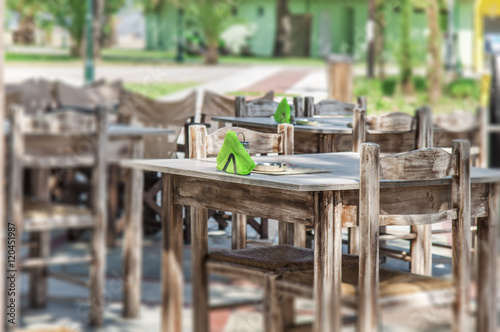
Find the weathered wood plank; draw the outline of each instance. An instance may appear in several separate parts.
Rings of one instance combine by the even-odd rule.
[[[452,258],[453,261],[452,268],[453,281],[456,288],[455,295],[456,296],[454,310],[453,331],[470,331],[470,265],[471,217],[470,204],[471,200],[470,183],[470,142],[462,140],[460,141],[453,141],[453,153],[457,160],[456,169],[456,173],[452,178],[452,206],[459,211],[457,220],[452,223],[452,247],[453,245]]]
[[[179,176],[175,178],[175,182],[176,194],[174,203],[191,206],[199,206],[203,205],[212,209],[224,211],[231,211],[248,215],[255,214],[255,206],[259,206],[258,215],[265,218],[274,219],[291,222],[296,222],[307,225],[313,225],[313,217],[310,213],[314,205],[314,197],[313,193],[301,192],[287,192],[277,189],[255,186],[247,186],[234,183],[230,185],[216,181]],[[199,201],[199,197],[200,193],[212,193],[209,195],[205,195],[204,203]],[[286,200],[281,198],[286,196]]]
[[[317,332],[340,331],[341,325],[341,315],[339,310],[341,303],[341,283],[342,273],[341,269],[342,255],[342,248],[341,223],[337,221],[342,217],[342,198],[339,192],[321,192],[316,195],[316,215],[314,255],[315,262],[314,279],[314,296],[316,306],[313,331]]]
[[[91,308],[90,313],[90,326],[102,326],[103,322],[104,302],[104,294],[106,263],[107,199],[106,191],[107,179],[107,145],[108,139],[107,130],[107,113],[105,108],[98,107],[97,111],[96,130],[97,134],[95,143],[96,149],[95,165],[92,170],[92,186],[93,190],[92,199],[92,208],[95,215],[95,222],[91,242],[91,251],[94,258],[91,264],[90,279],[91,286],[90,293]]]
[[[123,252],[124,266],[123,301],[123,316],[127,318],[137,318],[140,314],[141,292],[142,270],[142,238],[143,234],[142,213],[143,204],[142,199],[142,195],[136,194],[143,191],[144,179],[144,175],[143,171],[135,169],[130,169],[128,175],[126,193],[127,196],[125,209],[126,221]],[[133,140],[132,158],[141,158],[143,154],[143,142],[141,139]]]
[[[364,143],[361,148],[360,174],[359,211],[360,242],[364,244],[360,246],[359,263],[358,311],[359,312],[358,331],[377,331],[380,323],[379,320],[378,288],[379,280],[379,243],[378,239],[379,233],[379,188],[380,184],[379,173],[379,158],[380,150],[377,144]]]
[[[208,217],[207,208],[191,206],[191,232],[192,254],[191,258],[192,270],[192,277],[193,297],[192,301],[193,311],[193,332],[205,332],[209,331],[208,311],[209,311],[208,300],[208,284],[207,271],[205,267],[205,263],[208,253],[208,234],[207,221]],[[181,320],[181,317],[176,318]]]
[[[453,209],[454,210],[450,210],[440,211],[435,213],[429,214],[407,215],[380,215],[380,225],[383,226],[396,226],[394,225],[404,226],[423,225],[436,223],[457,218],[457,210]]]
[[[478,257],[478,273],[477,273],[479,288],[477,298],[477,322],[476,331],[493,332],[497,330],[497,302],[494,294],[497,294],[496,270],[497,262],[497,237],[500,190],[499,185],[490,185],[488,198],[489,212],[488,216],[483,218],[478,219],[477,243]]]
[[[162,297],[161,328],[161,332],[175,332],[182,331],[183,280],[182,259],[182,206],[174,202],[175,191],[174,186],[174,175],[163,174],[162,209],[163,209],[162,222],[162,229],[169,230],[162,232],[163,249],[162,252],[162,267],[161,271],[162,285]]]
[[[454,157],[447,152],[441,149],[434,149],[431,148],[427,149],[417,150],[393,156],[382,157],[380,161],[381,175],[382,179],[391,180],[419,180],[436,179],[445,177],[451,175],[454,165]],[[434,160],[433,164],[429,165],[428,160]]]

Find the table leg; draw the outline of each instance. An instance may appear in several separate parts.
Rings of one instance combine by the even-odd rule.
[[[337,192],[322,192],[317,195],[317,219],[315,225],[315,238],[314,253],[315,259],[314,282],[314,295],[316,307],[313,331],[318,332],[337,331],[341,331],[341,281],[342,249],[342,235],[341,230],[342,204],[341,193]]]
[[[125,212],[126,218],[126,225],[125,229],[123,250],[124,268],[124,278],[123,299],[124,303],[123,316],[127,318],[135,318],[139,317],[141,298],[142,262],[142,203],[143,177],[143,171],[136,169],[130,169],[127,184]]]
[[[125,207],[126,224],[124,238],[125,239],[123,248],[124,270],[123,303],[124,302],[123,316],[127,318],[135,318],[139,317],[141,298],[142,264],[142,238],[143,234],[142,213],[142,203],[144,180],[144,171],[137,169],[130,169],[127,184],[126,199],[127,203]],[[134,140],[132,148],[132,158],[141,158],[143,154],[143,140]]]
[[[192,279],[193,295],[192,299],[193,315],[193,332],[204,332],[209,331],[209,322],[208,317],[209,313],[208,300],[208,290],[207,273],[205,267],[205,263],[208,253],[208,231],[207,224],[208,214],[206,208],[195,207],[191,207],[191,220],[192,224],[191,228],[192,258],[191,256],[192,270]]]
[[[162,279],[162,291],[161,332],[175,332],[182,331],[182,315],[183,293],[183,269],[182,271],[183,230],[182,205],[174,204],[173,196],[175,195],[173,183],[173,175],[163,174],[162,209],[162,234],[163,238],[162,263],[161,275]]]
[[[478,252],[478,262],[477,285],[478,289],[477,310],[477,331],[491,332],[497,331],[496,324],[497,305],[496,300],[496,273],[497,247],[497,226],[499,215],[499,186],[494,185],[490,185],[489,203],[489,213],[487,218],[478,218],[477,248]]]

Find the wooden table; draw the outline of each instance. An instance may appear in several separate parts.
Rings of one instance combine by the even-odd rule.
[[[279,176],[252,174],[248,176],[239,176],[217,171],[214,159],[194,160],[144,160],[122,161],[122,166],[144,171],[155,171],[163,173],[163,206],[162,293],[162,331],[181,331],[183,282],[182,261],[182,205],[192,206],[192,245],[193,323],[195,332],[207,331],[209,324],[205,320],[208,307],[207,279],[203,266],[208,251],[207,218],[207,208],[260,216],[314,227],[315,253],[315,278],[314,291],[316,306],[315,317],[316,331],[339,331],[341,323],[340,311],[342,227],[355,227],[357,223],[356,215],[359,186],[359,154],[349,153],[256,157],[256,161],[278,161],[318,168],[333,168],[333,172],[312,174]],[[473,168],[471,172],[472,215],[479,218],[478,227],[478,249],[480,274],[478,272],[478,322],[480,331],[494,331],[496,310],[495,294],[496,248],[496,231],[498,215],[497,193],[500,180],[500,171]],[[447,178],[441,180],[412,182],[398,181],[385,181],[381,183],[381,208],[389,214],[398,214],[398,209],[404,208],[406,213],[427,213],[449,208],[451,179]],[[134,207],[126,234],[131,234],[140,222],[140,201],[137,195],[130,195],[128,205]],[[429,199],[414,201],[415,194],[421,194]]]
[[[295,153],[318,153],[341,152],[352,151],[352,129],[346,125],[353,122],[352,117],[340,117],[322,117],[306,118],[311,120],[320,121],[319,125],[294,125],[294,149]],[[378,144],[384,145],[384,151],[410,151],[415,149],[415,131],[392,133],[394,132],[382,132],[367,130],[366,138],[366,142],[374,142]],[[277,122],[271,117],[213,117],[212,120],[223,123],[230,123],[236,126],[258,131],[267,132],[276,132],[277,128]],[[434,127],[433,144],[434,147],[450,147],[452,139],[462,139],[471,140],[471,132],[452,132]],[[477,142],[472,142],[473,145],[479,143]]]

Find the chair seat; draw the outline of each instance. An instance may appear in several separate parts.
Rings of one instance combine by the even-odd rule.
[[[407,272],[385,269],[380,269],[379,276],[380,280],[379,287],[379,297],[382,301],[385,298],[390,298],[415,294],[420,293],[431,293],[441,291],[452,294],[454,289],[451,281],[444,279],[415,274]],[[314,271],[296,271],[289,273],[283,274],[278,286],[280,290],[289,292],[293,289],[302,289],[301,293],[312,297],[312,292],[314,277]],[[352,297],[356,295],[356,291],[358,284],[359,263],[353,260],[347,265],[343,259],[342,274],[342,295],[346,297]]]
[[[275,246],[262,247],[234,250],[223,250],[211,252],[209,256],[209,261],[215,262],[216,261],[229,263],[272,271],[277,271],[283,269],[301,270],[299,271],[309,270],[314,268],[314,251],[310,249],[296,247],[289,245],[277,245]]]
[[[72,205],[49,202],[26,200],[23,203],[23,228],[28,231],[47,230],[61,228],[84,228],[93,227],[94,223],[94,217],[90,209]]]

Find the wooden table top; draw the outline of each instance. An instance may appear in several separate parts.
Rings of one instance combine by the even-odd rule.
[[[294,125],[294,131],[303,132],[323,134],[332,134],[345,133],[349,134],[352,133],[352,129],[346,125],[354,120],[351,117],[338,116],[340,117],[326,117],[300,118],[320,122],[316,125],[300,125],[298,124]],[[239,125],[243,125],[262,128],[277,128],[278,123],[271,117],[213,117],[212,120],[219,122],[225,122]]]
[[[175,134],[175,130],[171,129],[148,127],[137,126],[124,124],[110,124],[108,128],[108,135],[114,137],[139,137],[161,135]],[[10,125],[9,121],[4,121],[4,132],[6,135],[10,133]],[[43,134],[37,133],[27,134],[30,135],[56,135],[63,135],[60,133],[52,133],[48,132]]]
[[[217,170],[215,158],[199,159],[150,159],[123,160],[119,163],[125,167],[140,169],[146,171],[155,171],[168,174],[181,175],[197,178],[214,180],[239,184],[260,186],[295,191],[359,190],[359,154],[350,152],[342,152],[340,153],[310,154],[286,156],[272,156],[252,157],[257,162],[282,162],[310,168],[332,169],[330,172],[322,173],[287,175],[269,175],[253,173],[247,176],[235,175]],[[471,183],[491,183],[500,182],[500,170],[476,168],[471,168]],[[428,181],[382,181],[381,187],[422,186],[444,184],[451,184],[450,177],[441,179]]]

